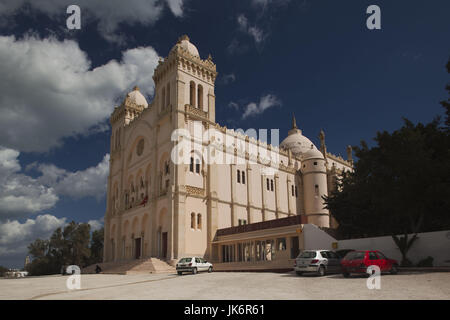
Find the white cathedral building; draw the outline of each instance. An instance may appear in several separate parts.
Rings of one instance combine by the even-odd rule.
[[[348,160],[326,152],[324,131],[319,134],[321,143],[319,150],[297,127],[294,117],[292,128],[279,148],[216,123],[214,86],[217,75],[211,56],[203,60],[187,36],[182,36],[154,71],[155,93],[153,101],[149,104],[137,87],[127,95],[122,104],[114,109],[110,121],[112,127],[110,168],[107,193],[107,206],[105,217],[104,262],[116,262],[155,257],[171,263],[185,256],[193,255],[204,257],[218,265],[229,265],[241,270],[245,266],[266,265],[283,266],[302,249],[301,226],[307,223],[326,228],[336,228],[336,223],[324,206],[323,197],[335,188],[336,177],[344,171],[352,169],[351,148],[347,148]],[[182,155],[187,161],[173,162],[173,150],[182,138],[197,143],[197,148]],[[214,144],[211,136],[198,142],[196,130],[202,135],[213,129],[232,144]],[[233,160],[217,164],[204,159],[205,150],[212,149]],[[264,161],[261,149],[277,155],[277,170],[265,170],[274,166]],[[188,133],[184,138],[172,134],[181,129]]]

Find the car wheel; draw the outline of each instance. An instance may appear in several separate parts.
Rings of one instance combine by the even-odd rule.
[[[208,271],[210,274],[213,270],[212,266],[210,266],[208,270]]]
[[[326,273],[325,268],[324,266],[320,266],[318,270],[318,275],[320,276],[324,276]]]
[[[350,275],[350,273],[346,272],[344,272],[342,273],[345,278],[348,278]]]
[[[194,268],[192,272],[194,275],[197,274],[197,268]]]
[[[398,270],[397,265],[392,265],[390,272],[392,275],[393,273],[393,275],[398,273]]]
[[[182,272],[180,271],[176,272],[179,274],[177,275],[182,275]]]
[[[300,276],[303,274],[301,271],[296,271],[296,273],[299,277]]]

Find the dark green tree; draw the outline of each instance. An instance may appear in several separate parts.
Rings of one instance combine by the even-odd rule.
[[[5,267],[1,266],[0,267],[0,277],[2,277],[6,274],[5,273],[9,271],[9,269]]]
[[[91,249],[90,264],[98,263],[103,261],[103,254],[104,232],[104,228],[102,227],[101,229],[93,231],[91,236],[90,251]]]
[[[339,224],[339,232],[346,237],[357,237],[391,235],[401,251],[404,265],[408,263],[406,256],[407,252],[417,238],[416,233],[423,232],[450,229],[450,142],[447,118],[445,123],[438,117],[429,124],[414,124],[405,118],[403,127],[391,133],[386,131],[378,132],[375,138],[376,145],[371,148],[362,140],[360,147],[354,147],[355,155],[358,159],[354,167],[354,172],[345,174],[338,182],[339,189],[325,198],[326,205]],[[408,238],[408,234],[414,235]]]
[[[102,239],[103,231],[98,230],[92,233],[92,239],[91,241],[90,225],[86,223],[77,223],[73,221],[63,228],[56,229],[48,240],[37,239],[27,247],[32,258],[32,262],[25,268],[33,275],[40,275],[60,273],[62,269],[69,265],[76,265],[84,267],[93,261],[97,262],[102,253],[103,237]],[[91,245],[94,252],[94,255],[91,254]]]

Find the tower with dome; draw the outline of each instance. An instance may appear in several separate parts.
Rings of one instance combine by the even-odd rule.
[[[215,117],[215,82],[217,75],[216,67],[210,55],[203,60],[195,46],[186,35],[179,38],[166,58],[161,58],[154,72],[155,94],[152,101],[148,101],[136,86],[114,110],[110,117],[111,129],[110,171],[108,181],[105,221],[104,262],[120,264],[137,260],[147,263],[158,261],[173,264],[184,256],[198,256],[214,262],[217,269],[235,266],[240,269],[259,267],[283,266],[304,246],[300,230],[306,223],[322,228],[334,228],[337,224],[323,205],[323,197],[335,188],[336,177],[344,171],[353,169],[351,159],[345,160],[326,151],[324,131],[319,136],[321,143],[319,150],[302,132],[293,116],[292,129],[278,147],[217,124]],[[181,156],[187,161],[173,162],[173,151],[182,138],[196,146]],[[262,157],[261,149],[276,154],[278,161],[276,170],[266,170],[270,166]],[[220,154],[233,161],[214,163],[207,161],[205,154]],[[220,139],[232,142],[221,145],[217,143]],[[198,142],[198,132],[203,139]],[[254,154],[248,150],[260,150]],[[182,136],[174,132],[184,132]]]

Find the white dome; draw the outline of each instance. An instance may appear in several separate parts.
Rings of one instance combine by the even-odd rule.
[[[192,44],[189,40],[189,38],[186,34],[179,39],[178,44],[180,47],[186,50],[191,54],[195,56],[200,58],[200,56],[198,50],[194,44]]]
[[[311,148],[310,150],[306,151],[303,155],[303,160],[314,159],[324,159],[322,152],[315,148]]]
[[[318,150],[317,149],[310,139],[302,135],[301,130],[297,129],[292,129],[287,137],[281,142],[280,146],[287,149],[290,149],[293,154],[297,156],[303,155],[305,153],[310,150],[312,145],[314,150]]]
[[[145,98],[141,93],[138,87],[136,86],[131,92],[127,94],[127,100],[135,104],[140,106],[144,106],[146,109],[148,106],[148,104]]]

